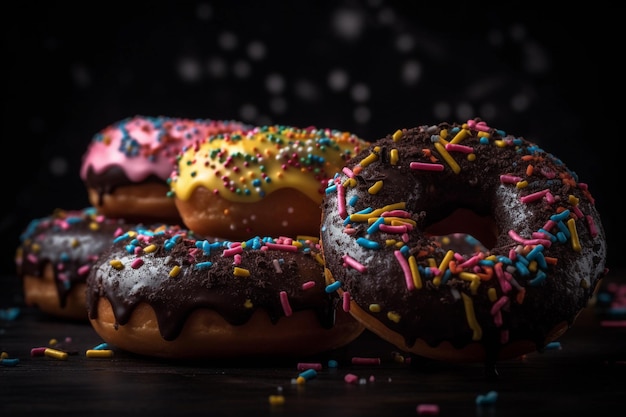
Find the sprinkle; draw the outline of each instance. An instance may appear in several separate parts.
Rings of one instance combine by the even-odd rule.
[[[480,406],[485,405],[490,405],[495,404],[496,401],[498,397],[498,395],[496,391],[489,391],[487,394],[483,395],[478,395],[476,399],[476,404]]]
[[[112,260],[108,262],[112,267],[118,270],[122,270],[124,267],[124,266],[120,260]]]
[[[338,212],[341,218],[344,219],[347,217],[347,212],[345,202],[345,189],[343,185],[341,184],[337,184],[337,196]]]
[[[448,151],[454,151],[461,152],[467,154],[471,154],[475,150],[471,147],[463,145],[455,144],[451,142],[445,145],[445,149]]]
[[[461,170],[460,166],[457,163],[449,153],[447,152],[442,144],[438,142],[435,142],[434,145],[436,149],[441,155],[445,162],[449,163],[448,164],[455,174],[458,174]]]
[[[308,281],[302,284],[302,288],[303,290],[307,290],[315,286],[315,281]]]
[[[528,203],[533,202],[542,198],[550,191],[547,189],[545,189],[543,190],[520,197],[520,201],[525,204]]]
[[[350,311],[350,305],[351,307],[350,298],[350,293],[346,291],[344,291],[342,295],[342,307],[343,311],[348,312]]]
[[[288,317],[292,315],[292,310],[290,305],[289,302],[287,293],[284,291],[280,291],[279,295],[281,304],[285,315],[286,316]]]
[[[50,348],[46,348],[44,351],[44,355],[48,357],[50,357],[61,360],[66,360],[68,356],[68,353],[66,352],[55,349]]]
[[[357,244],[368,249],[378,249],[380,248],[380,244],[378,242],[374,241],[362,237],[358,237],[356,241]]]
[[[514,184],[519,182],[523,179],[520,177],[509,175],[501,175],[500,178],[500,182],[504,184]]]
[[[440,411],[439,405],[435,404],[429,404],[423,403],[425,404],[420,404],[416,407],[416,411],[418,415],[438,415]]]
[[[397,149],[392,149],[390,152],[390,157],[389,157],[391,165],[397,165],[397,163],[399,159],[399,154]]]
[[[415,290],[415,285],[413,280],[413,276],[409,265],[403,254],[399,250],[395,250],[394,255],[400,265],[404,275],[405,279],[406,286],[409,291]]]
[[[19,359],[17,358],[3,358],[1,359],[0,360],[0,365],[10,367],[17,366],[15,365],[19,364]]]
[[[571,237],[571,241],[572,247],[574,251],[579,252],[582,250],[577,231],[575,221],[572,217],[567,222],[567,227],[570,233]]]
[[[30,352],[30,355],[34,357],[40,356],[44,356],[45,354],[45,349],[46,351],[47,347],[35,347],[37,348],[32,348]]]
[[[250,275],[250,271],[247,269],[242,268],[238,267],[235,267],[234,270],[234,276],[241,277],[249,277]]]
[[[434,171],[443,171],[444,167],[442,164],[427,163],[417,162],[410,162],[409,166],[410,168],[415,170]]]
[[[382,189],[383,185],[383,181],[379,181],[381,180],[378,181],[368,189],[368,193],[372,195],[375,195]]]
[[[353,357],[350,362],[354,365],[380,365],[381,363],[381,359],[376,357]]]
[[[367,268],[354,259],[347,255],[342,256],[345,265],[349,266],[358,271],[362,273],[366,272]]]
[[[108,343],[101,343],[92,348],[92,350],[98,350],[109,349],[109,347]]]
[[[285,402],[285,397],[282,395],[270,395],[269,397],[269,401],[270,405],[274,406],[283,405]]]
[[[476,318],[472,301],[471,297],[463,293],[460,295],[462,296],[465,309],[466,317],[468,324],[473,331],[472,340],[477,341],[482,339],[482,329],[479,324]]]
[[[336,281],[326,286],[325,291],[327,293],[332,293],[338,290],[341,286],[341,281]]]
[[[394,142],[398,142],[403,136],[403,132],[399,129],[397,130],[396,130],[392,136],[392,138]]]
[[[323,368],[321,363],[311,363],[301,362],[297,364],[297,370],[300,371],[311,369],[318,371],[322,370],[322,368]]]
[[[307,381],[316,377],[317,376],[317,372],[315,369],[311,368],[305,370],[298,375],[298,379],[302,378],[303,379],[306,381]]]
[[[176,265],[170,270],[169,275],[169,277],[174,278],[180,274],[181,270],[180,266]]]
[[[347,383],[351,384],[355,384],[358,380],[358,376],[354,374],[350,373],[349,373],[344,376],[344,381]]]
[[[97,349],[90,349],[86,351],[86,357],[91,358],[99,358],[112,357],[114,354],[113,350],[107,349],[95,350]]]
[[[199,262],[194,265],[194,269],[199,270],[203,270],[207,269],[213,265],[213,263],[209,261],[204,261],[206,262]]]
[[[267,242],[265,244],[269,249],[274,250],[279,250],[291,252],[296,252],[298,251],[298,247],[294,245],[289,244],[279,244]]]

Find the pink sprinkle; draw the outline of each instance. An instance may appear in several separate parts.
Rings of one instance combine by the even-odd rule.
[[[302,289],[305,290],[312,288],[317,284],[313,281],[308,281],[302,284]]]
[[[382,213],[381,217],[393,217],[408,218],[411,216],[410,213],[404,210],[400,210],[396,209],[397,210],[393,210],[387,211]]]
[[[543,228],[544,230],[549,231],[556,225],[556,222],[552,220],[548,220],[544,225]]]
[[[290,305],[289,302],[287,293],[285,291],[281,291],[279,295],[280,296],[280,300],[285,316],[289,317],[290,316],[292,315],[292,310]]]
[[[500,178],[500,182],[504,184],[515,184],[523,179],[520,177],[509,175],[501,175]]]
[[[313,369],[317,371],[322,370],[322,364],[320,363],[306,363],[302,362],[297,364],[297,371],[301,371],[309,369]]]
[[[347,213],[345,201],[345,189],[343,185],[341,184],[337,184],[337,197],[338,213],[342,219],[346,219],[347,215]]]
[[[239,254],[235,254],[234,257],[234,264],[237,265],[241,264],[242,256]]]
[[[35,357],[36,356],[44,356],[45,353],[45,349],[46,351],[47,347],[35,347],[37,348],[32,348],[30,352],[31,356]]]
[[[572,211],[576,216],[579,219],[584,217],[584,215],[578,206],[573,206],[572,209]]]
[[[471,119],[467,121],[467,125],[471,128],[475,130],[486,132],[488,132],[490,129],[486,123],[487,122],[482,121],[476,122],[475,120]]]
[[[596,227],[594,220],[591,215],[586,215],[585,217],[587,221],[588,226],[590,230],[592,237],[596,237],[598,234],[598,230]]]
[[[445,167],[441,164],[426,163],[416,162],[410,162],[409,167],[410,165],[410,168],[415,170],[434,171],[443,171]]]
[[[136,269],[140,267],[144,264],[144,262],[141,258],[137,258],[131,263],[131,267],[134,269]]]
[[[496,310],[498,311],[492,312],[494,323],[497,327],[501,327],[503,323],[503,321],[502,314],[500,310]]]
[[[347,255],[344,255],[343,258],[345,265],[349,266],[358,271],[362,273],[366,272],[367,268],[363,265],[358,262],[354,259]]]
[[[512,288],[511,284],[509,282],[505,277],[505,273],[502,268],[503,264],[499,262],[495,264],[494,269],[497,278],[501,288],[504,293],[508,293]]]
[[[345,291],[344,290],[342,297],[342,307],[345,312],[349,312],[350,310],[350,296],[349,292]]]
[[[350,235],[356,233],[356,229],[352,227],[346,227],[343,229],[343,233]]]
[[[380,365],[381,361],[380,358],[358,357],[354,357],[351,359],[351,363],[355,365]]]
[[[243,251],[243,247],[239,245],[240,246],[233,247],[229,249],[225,249],[222,254],[223,257],[228,257],[236,255],[234,254],[242,253]]]
[[[392,226],[384,224],[380,224],[379,227],[380,231],[382,231],[388,233],[395,233],[399,234],[407,232],[407,226],[405,225]]]
[[[551,192],[548,191],[545,196],[546,200],[549,204],[554,204],[556,201],[555,197],[553,196]]]
[[[528,203],[536,201],[544,197],[549,191],[548,189],[544,189],[544,190],[529,194],[529,195],[524,196],[520,197],[520,201],[523,203]]]
[[[78,268],[77,271],[78,275],[81,276],[85,275],[90,271],[91,267],[91,266],[87,264],[88,265],[84,265]]]
[[[626,320],[603,320],[599,322],[602,327],[626,327]]]
[[[297,246],[292,245],[288,245],[271,243],[267,242],[266,245],[269,249],[286,251],[291,252],[297,252],[298,248]]]
[[[395,249],[394,255],[398,261],[404,274],[405,280],[406,285],[408,290],[411,291],[415,289],[415,286],[413,280],[411,271],[408,263],[401,251]]]
[[[38,261],[38,257],[35,255],[31,253],[27,255],[27,257],[28,261],[34,264],[36,264]]]
[[[499,311],[503,308],[504,305],[508,303],[509,299],[507,296],[502,296],[493,304],[490,311],[492,315]]]
[[[550,240],[544,239],[525,239],[518,235],[515,231],[511,230],[507,233],[514,241],[527,245],[538,245],[540,244],[545,246],[546,247],[550,247],[552,243]]]
[[[481,253],[471,257],[466,261],[458,265],[459,268],[467,268],[471,267],[475,265],[484,258],[484,255]]]
[[[416,409],[418,415],[438,415],[440,411],[439,405],[435,404],[419,404]]]
[[[347,176],[351,178],[354,178],[355,176],[353,171],[347,167],[344,167],[342,170],[343,173]]]
[[[448,143],[445,145],[445,149],[449,151],[456,151],[468,154],[475,152],[473,148],[469,146],[457,144]]]
[[[358,376],[350,373],[349,373],[344,376],[344,381],[347,383],[353,384],[357,382],[358,380]]]

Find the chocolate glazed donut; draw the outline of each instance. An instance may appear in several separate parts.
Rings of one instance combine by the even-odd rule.
[[[87,303],[90,320],[97,333],[107,342],[132,353],[165,358],[202,358],[206,359],[261,356],[307,356],[340,347],[355,339],[365,328],[350,315],[339,308],[337,293],[326,291],[325,275],[316,237],[278,238],[252,238],[245,241],[232,241],[198,238],[186,230],[176,226],[163,226],[156,229],[136,229],[120,237],[98,260],[87,279]]]
[[[335,283],[351,314],[371,330],[403,350],[430,359],[455,362],[484,362],[495,366],[496,362],[541,350],[564,333],[589,301],[599,281],[606,273],[606,241],[599,215],[587,186],[557,158],[531,142],[490,127],[483,121],[476,119],[463,124],[444,123],[399,130],[379,140],[351,160],[329,183],[323,205],[321,242],[328,280]],[[442,235],[466,235],[476,242],[460,252],[442,246]]]

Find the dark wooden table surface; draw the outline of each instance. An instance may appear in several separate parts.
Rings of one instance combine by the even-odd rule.
[[[445,364],[413,359],[410,363],[397,361],[397,349],[367,332],[347,347],[312,358],[293,359],[174,362],[141,357],[116,349],[112,358],[87,358],[85,351],[103,342],[88,324],[67,322],[47,317],[35,310],[21,306],[19,294],[12,293],[14,278],[2,276],[2,318],[0,322],[0,349],[8,359],[0,368],[0,416],[40,415],[89,416],[145,415],[250,416],[417,416],[419,405],[436,405],[440,416],[613,416],[626,414],[626,327],[622,325],[626,317],[623,309],[611,307],[619,295],[614,290],[615,286],[626,288],[626,270],[609,273],[595,301],[581,314],[574,326],[560,340],[560,346],[498,364],[498,376],[490,377],[481,364]],[[71,353],[66,360],[31,355],[31,348],[49,345],[54,338]],[[298,362],[319,362],[324,367],[302,385],[295,383]],[[380,358],[380,365],[352,365],[351,360],[355,356]],[[270,396],[283,395],[284,404],[270,404]],[[348,374],[357,375],[357,383],[347,383],[344,378]],[[328,367],[329,360],[337,360],[337,367]]]

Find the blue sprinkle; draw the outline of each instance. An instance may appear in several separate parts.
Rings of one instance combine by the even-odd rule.
[[[0,364],[3,366],[8,366],[10,367],[15,366],[19,363],[19,359],[17,358],[3,358],[5,359],[0,359]]]
[[[563,212],[556,214],[552,215],[550,218],[551,220],[555,222],[559,222],[565,220],[569,217],[570,211],[568,210],[564,210]]]
[[[333,185],[326,188],[325,191],[326,195],[336,192],[337,188],[336,184],[333,184]]]
[[[371,234],[378,231],[381,224],[384,223],[384,219],[383,217],[379,217],[377,220],[368,227],[367,232],[369,234]]]
[[[336,281],[331,284],[327,285],[325,288],[325,292],[330,294],[336,291],[340,288],[342,284],[341,281]]]
[[[354,207],[356,204],[358,200],[358,196],[355,195],[351,197],[348,203],[350,206]]]
[[[538,271],[535,277],[535,278],[530,281],[529,280],[529,285],[533,286],[537,286],[544,282],[547,276],[546,275],[543,271]]]
[[[362,237],[358,237],[356,241],[357,244],[368,249],[379,249],[381,245],[377,242],[376,242]]]
[[[317,371],[314,369],[307,369],[299,374],[299,377],[301,377],[305,379],[306,380],[308,380],[317,376]]]
[[[201,270],[206,269],[212,266],[212,262],[208,261],[204,262],[200,262],[196,264],[195,264],[194,268],[197,270]]]
[[[487,394],[483,395],[478,395],[476,398],[476,404],[479,405],[488,405],[495,404],[496,401],[498,397],[498,395],[496,391],[489,391]]]
[[[92,348],[92,350],[104,350],[109,349],[109,347],[108,343],[102,343]]]
[[[530,272],[526,266],[521,262],[516,262],[515,265],[516,269],[519,271],[520,275],[525,276],[529,275]]]

